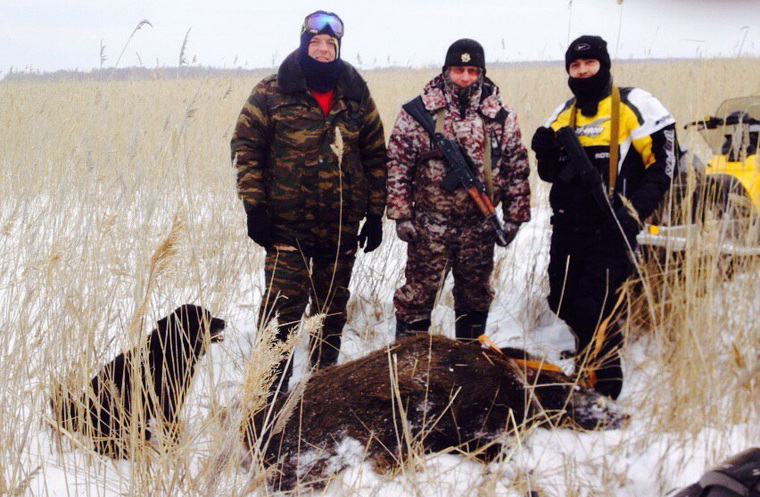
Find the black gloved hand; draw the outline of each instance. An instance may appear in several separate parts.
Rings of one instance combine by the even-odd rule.
[[[359,233],[358,238],[359,246],[363,248],[365,253],[371,252],[378,248],[382,241],[383,232],[382,231],[382,216],[374,214],[368,214],[364,223]]]
[[[265,249],[271,246],[273,242],[271,234],[271,222],[266,206],[257,206],[246,210],[247,216],[247,226],[248,236],[257,244],[265,248]]]
[[[505,237],[507,241],[507,246],[512,243],[517,235],[521,225],[521,223],[505,222],[504,225]]]
[[[531,146],[532,149],[541,160],[546,159],[557,159],[560,154],[560,147],[556,139],[556,135],[553,129],[541,126],[537,129],[532,139]]]

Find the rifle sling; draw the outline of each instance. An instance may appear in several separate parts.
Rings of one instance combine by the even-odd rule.
[[[442,108],[437,111],[435,121],[424,106],[421,96],[417,96],[416,98],[406,103],[402,107],[409,115],[417,121],[430,136],[432,141],[435,134],[443,134],[444,128],[445,108]],[[483,159],[485,186],[489,199],[493,200],[492,158],[491,143],[486,124],[485,119],[481,117],[483,122],[484,140],[484,146]]]
[[[611,91],[611,123],[610,132],[609,155],[608,192],[609,199],[613,199],[618,170],[619,152],[620,93],[619,88],[613,85]],[[575,102],[571,105],[569,126],[574,129],[576,128],[577,116],[577,110]]]
[[[485,186],[489,199],[493,200],[493,190],[492,167],[492,149],[491,138],[487,128],[485,118],[481,116],[481,119],[483,123],[483,134],[484,138],[483,149],[483,158],[484,174]]]

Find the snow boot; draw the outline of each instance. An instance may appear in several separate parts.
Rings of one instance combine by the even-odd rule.
[[[456,339],[465,342],[476,342],[479,336],[485,333],[486,326],[488,315],[488,311],[481,311],[465,313],[457,311],[455,329]]]
[[[416,333],[424,332],[427,333],[431,325],[431,319],[424,319],[408,323],[398,320],[397,321],[395,337],[396,340],[407,337],[412,336]]]
[[[623,373],[619,351],[615,351],[609,358],[605,359],[599,367],[595,371],[596,381],[594,385],[594,390],[601,394],[610,398],[615,401],[622,391],[623,381]]]

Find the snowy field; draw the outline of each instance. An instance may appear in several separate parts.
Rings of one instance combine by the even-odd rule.
[[[0,84],[0,127],[6,131],[0,156],[0,372],[0,495],[69,496],[174,495],[269,496],[257,470],[241,466],[238,402],[252,392],[245,371],[260,360],[256,317],[263,289],[263,251],[246,238],[244,214],[236,198],[228,150],[230,129],[254,80],[153,81],[149,82]],[[638,302],[626,326],[628,341],[624,354],[625,385],[619,402],[631,420],[620,430],[586,433],[562,429],[536,429],[510,443],[498,461],[487,465],[457,453],[422,455],[393,474],[378,474],[359,457],[317,496],[527,496],[658,496],[695,480],[711,465],[760,442],[760,377],[760,277],[757,264],[740,265],[731,279],[724,278],[718,258],[686,261],[683,279],[669,273],[646,287],[649,303]],[[212,345],[200,364],[182,415],[182,442],[173,452],[155,445],[137,462],[112,461],[93,452],[85,439],[54,430],[48,401],[52,385],[67,378],[82,385],[120,350],[139,344],[157,321],[182,303],[200,304],[228,322],[224,342]],[[574,346],[570,331],[546,307],[549,224],[545,190],[534,177],[533,219],[508,249],[498,249],[493,284],[497,292],[486,332],[499,346],[523,347],[569,370],[559,353]],[[391,297],[404,278],[405,248],[386,222],[384,243],[375,253],[358,256],[340,362],[356,359],[391,342],[395,326]],[[746,75],[734,94],[758,93],[755,59],[741,62],[702,62],[655,66],[671,72],[652,88],[680,119],[709,112],[720,98],[721,72],[728,66]],[[552,108],[565,81],[547,78],[556,68],[491,72],[519,113],[527,142],[533,129]],[[381,73],[368,76],[387,127],[401,102],[412,96],[429,74],[420,70],[402,90],[391,87],[392,75]],[[452,337],[454,314],[449,280],[433,316],[434,330]],[[668,81],[703,74],[691,97],[672,87]],[[307,379],[304,339],[295,350],[295,381]],[[538,103],[528,97],[535,90],[549,95]],[[699,148],[695,137],[686,135],[685,144]],[[641,67],[623,74],[634,80]]]

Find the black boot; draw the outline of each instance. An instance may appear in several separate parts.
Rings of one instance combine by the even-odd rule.
[[[595,372],[596,378],[596,382],[594,388],[597,392],[610,398],[616,400],[622,391],[623,381],[623,372],[619,352],[615,352],[601,364]]]
[[[476,342],[479,336],[485,333],[486,326],[488,315],[488,311],[481,311],[465,313],[461,313],[457,311],[455,329],[456,339],[465,342]]]
[[[395,339],[398,340],[407,337],[412,336],[416,333],[423,332],[427,333],[431,325],[431,319],[424,319],[408,323],[398,320],[397,321]]]

